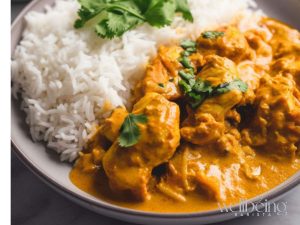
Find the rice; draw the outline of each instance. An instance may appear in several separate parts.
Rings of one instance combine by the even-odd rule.
[[[131,106],[129,99],[136,82],[143,77],[147,62],[154,56],[159,45],[177,41],[184,38],[196,38],[203,30],[226,24],[243,15],[252,15],[256,6],[255,2],[251,0],[189,0],[190,8],[194,17],[194,23],[188,23],[180,17],[176,17],[172,25],[161,29],[154,28],[146,24],[126,33],[120,38],[112,40],[104,40],[100,38],[91,30],[81,29],[76,31],[72,26],[76,18],[79,5],[75,0],[57,0],[53,7],[47,6],[44,13],[31,12],[26,15],[26,27],[21,41],[13,54],[12,67],[12,92],[16,98],[21,94],[22,102],[21,107],[26,113],[26,122],[29,126],[33,141],[45,141],[48,147],[58,152],[63,160],[73,161],[77,156],[94,129],[99,120],[108,115],[108,110],[114,107],[122,105],[127,107]]]

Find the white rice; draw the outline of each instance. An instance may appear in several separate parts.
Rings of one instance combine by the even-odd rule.
[[[188,0],[195,20],[193,24],[184,21],[181,17],[177,17],[171,27],[159,29],[144,25],[126,33],[120,38],[109,41],[97,37],[94,31],[82,29],[76,31],[72,26],[76,18],[79,5],[75,0],[57,0],[54,7],[46,6],[46,13],[31,12],[26,15],[26,29],[23,34],[22,40],[14,52],[12,63],[12,92],[15,97],[20,93],[23,101],[21,107],[26,113],[26,121],[29,125],[31,135],[34,141],[45,141],[48,147],[55,150],[61,154],[61,160],[73,161],[77,156],[98,120],[106,115],[103,105],[108,101],[112,107],[121,105],[130,106],[129,98],[136,82],[143,77],[146,64],[155,54],[158,46],[188,37],[195,38],[204,30],[228,23],[242,14],[247,15],[251,14],[256,6],[254,1],[250,0]]]

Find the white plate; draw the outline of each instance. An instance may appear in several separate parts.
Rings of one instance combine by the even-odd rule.
[[[167,214],[154,213],[138,211],[120,207],[104,202],[82,191],[72,184],[68,176],[71,168],[70,164],[60,162],[57,155],[47,150],[43,144],[39,143],[34,143],[29,135],[28,128],[24,121],[25,115],[19,109],[19,102],[12,100],[11,115],[11,136],[14,150],[20,159],[39,177],[50,186],[71,200],[83,206],[100,214],[126,221],[144,224],[200,224],[211,223],[226,220],[234,217],[234,215],[229,213],[222,213],[218,210],[197,213]],[[300,0],[257,0],[260,7],[270,16],[281,20],[299,29],[300,29]],[[46,4],[52,4],[55,0],[35,0],[28,5],[19,15],[15,20],[12,26],[12,38],[11,51],[13,52],[19,41],[24,28],[24,16],[29,10],[42,11]],[[273,201],[281,197],[294,187],[300,182],[300,171],[297,174],[279,186],[267,193],[254,199],[266,199]]]

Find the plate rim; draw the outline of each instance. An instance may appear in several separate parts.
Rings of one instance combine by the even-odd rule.
[[[67,188],[60,184],[40,170],[32,160],[23,152],[21,147],[16,144],[17,139],[12,128],[11,130],[11,138],[12,150],[24,165],[45,183],[59,193],[64,195],[79,204],[80,203],[74,200],[78,200],[83,203],[98,207],[105,210],[112,211],[115,213],[120,213],[125,215],[156,218],[161,219],[188,219],[201,217],[206,218],[221,216],[229,213],[223,212],[219,209],[198,212],[176,213],[165,213],[145,211],[131,209],[115,205],[100,199],[96,200],[86,197]],[[268,191],[245,201],[248,206],[253,202],[262,199],[268,199],[268,202],[271,202],[282,196],[300,184],[300,170],[280,184]],[[38,3],[42,4],[46,0],[34,0],[28,4],[24,8],[13,21],[11,25],[11,42],[13,37],[13,32],[18,24],[21,23],[25,15]],[[15,109],[14,104],[11,104],[11,120],[13,119],[12,112],[14,110],[22,111],[19,109]],[[232,211],[238,209],[241,203],[237,203],[232,207]],[[13,49],[11,44],[11,57],[15,49]],[[16,101],[11,95],[11,102]],[[52,4],[56,0],[51,0]],[[26,132],[23,129],[22,132]],[[18,41],[19,44],[20,39]]]

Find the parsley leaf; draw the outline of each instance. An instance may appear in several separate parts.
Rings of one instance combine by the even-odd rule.
[[[182,16],[189,21],[193,21],[193,19],[186,0],[112,0],[78,0],[81,6],[78,12],[79,18],[74,22],[74,27],[78,29],[84,27],[92,27],[98,35],[103,38],[107,38],[111,39],[115,37],[120,37],[127,31],[132,29],[141,24],[146,22],[155,27],[161,27],[172,24],[176,12],[182,13]]]
[[[224,32],[214,31],[205,31],[207,32],[203,32],[201,35],[203,38],[208,39],[215,39],[219,37],[223,37],[225,34]]]
[[[134,145],[139,142],[138,141],[141,135],[140,130],[137,124],[139,123],[144,124],[146,124],[148,120],[147,116],[143,114],[136,115],[131,113],[125,118],[125,119],[120,129],[120,135],[118,140],[121,147],[129,147]]]

